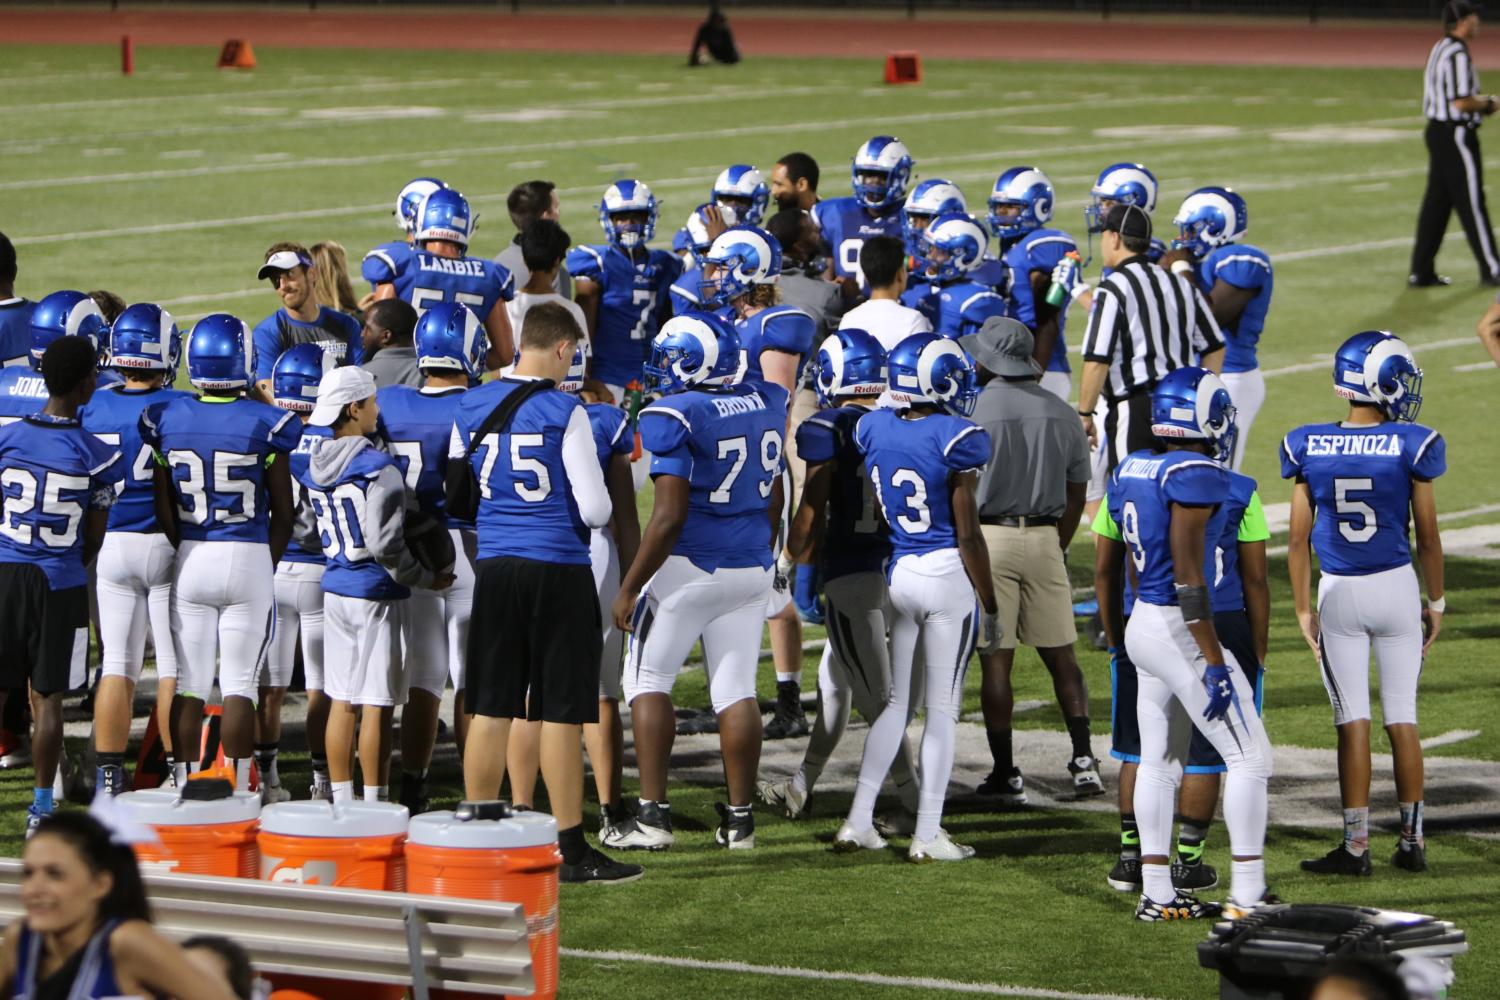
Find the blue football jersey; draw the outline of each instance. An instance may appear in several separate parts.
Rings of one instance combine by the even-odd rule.
[[[1387,423],[1357,427],[1333,423],[1302,426],[1288,434],[1282,444],[1282,476],[1307,482],[1315,511],[1311,542],[1324,572],[1339,575],[1369,575],[1411,563],[1408,535],[1412,480],[1433,481],[1446,471],[1446,444],[1439,433],[1419,424]]]
[[[669,289],[669,296],[673,315],[680,315],[687,312],[703,310],[700,294],[700,284],[702,280],[702,269],[695,265],[686,269],[674,280]]]
[[[892,552],[889,527],[878,512],[874,488],[866,469],[864,458],[854,443],[855,428],[861,418],[871,411],[863,407],[848,405],[820,410],[797,427],[796,440],[799,456],[809,465],[836,462],[826,513],[824,537],[821,549],[822,577],[825,581],[854,573],[882,571]]]
[[[901,298],[901,303],[922,312],[932,324],[934,332],[952,340],[974,332],[990,317],[1008,315],[1005,299],[991,288],[966,280],[960,280],[949,284],[925,283],[906,289]]]
[[[301,425],[293,413],[245,398],[183,396],[145,407],[140,420],[141,439],[172,472],[177,498],[182,539],[191,540],[269,542],[269,514],[264,472],[275,456],[291,453],[301,436]]]
[[[351,459],[336,482],[323,484],[314,481],[310,470],[303,470],[301,484],[316,515],[326,566],[321,583],[324,592],[371,600],[403,599],[410,596],[410,589],[394,581],[365,545],[370,529],[367,519],[367,495],[371,482],[386,468],[396,464],[392,456],[371,446],[362,450]]]
[[[36,414],[0,428],[0,558],[0,562],[39,565],[53,590],[82,586],[88,581],[82,557],[85,512],[110,506],[125,472],[120,451],[84,430],[80,422]]]
[[[362,328],[360,322],[348,314],[324,306],[320,308],[318,318],[310,323],[293,318],[283,307],[256,325],[252,333],[253,355],[251,361],[254,378],[258,381],[271,379],[275,362],[285,350],[299,343],[317,343],[341,365],[363,363]]]
[[[514,279],[508,269],[492,260],[474,257],[448,258],[435,255],[419,249],[413,249],[405,260],[405,265],[393,274],[381,277],[381,283],[393,283],[398,298],[408,302],[417,310],[419,316],[431,305],[441,302],[459,303],[468,306],[482,322],[487,319],[497,302],[511,300],[515,293]]]
[[[606,474],[614,454],[620,454],[630,457],[634,448],[634,437],[629,428],[628,416],[622,408],[606,403],[587,403],[584,408],[589,419],[601,468]]]
[[[562,457],[562,438],[574,411],[582,406],[577,398],[553,388],[539,392],[520,407],[505,434],[490,433],[468,457],[478,480],[481,496],[477,515],[478,559],[511,556],[556,563],[590,565],[589,530],[578,512]],[[507,378],[489,382],[460,395],[449,450],[450,460],[460,460],[469,447],[473,434],[508,394],[526,383]]]
[[[1253,370],[1258,366],[1257,345],[1262,332],[1273,292],[1273,275],[1270,259],[1264,251],[1256,247],[1240,244],[1230,244],[1214,248],[1197,264],[1196,272],[1200,289],[1206,297],[1217,282],[1222,281],[1234,287],[1255,292],[1234,325],[1225,325],[1222,330],[1226,343],[1223,370],[1231,373]]]
[[[800,382],[802,370],[814,345],[816,322],[809,314],[793,306],[782,304],[763,309],[748,318],[737,320],[735,325],[745,357],[746,367],[742,381],[759,381],[763,378],[761,355],[765,350],[774,350],[798,356],[797,382]]]
[[[623,386],[642,377],[642,367],[650,351],[650,343],[672,311],[669,290],[682,273],[682,262],[668,251],[651,249],[634,258],[613,244],[576,246],[566,256],[566,268],[575,279],[586,279],[600,286],[600,296],[592,342],[591,376],[609,385]]]
[[[311,451],[320,441],[332,439],[332,429],[326,426],[304,424],[296,446],[289,456],[294,505],[299,511],[312,503],[302,482],[309,469]],[[326,560],[321,547],[314,549],[304,548],[294,533],[282,557],[282,562],[325,564]]]
[[[811,214],[832,254],[835,276],[856,279],[862,292],[868,292],[868,285],[859,264],[860,252],[865,241],[876,236],[891,236],[899,239],[904,236],[899,206],[894,206],[883,216],[874,215],[852,195],[818,202],[814,205]]]
[[[1008,297],[1013,280],[1011,269],[1005,261],[986,253],[977,267],[967,275],[967,279],[974,283],[993,290],[1004,298]]]
[[[1177,605],[1175,574],[1170,541],[1171,505],[1214,508],[1205,532],[1205,581],[1212,585],[1216,544],[1223,534],[1230,480],[1228,470],[1199,452],[1184,450],[1156,453],[1143,450],[1129,454],[1110,476],[1106,497],[1111,517],[1118,526],[1136,571],[1138,600],[1161,606]]]
[[[153,532],[158,530],[154,504],[153,480],[155,464],[152,449],[141,440],[140,417],[146,407],[179,398],[190,398],[190,393],[168,388],[140,390],[116,389],[96,392],[80,415],[84,427],[107,444],[120,449],[123,457],[125,474],[121,491],[111,511],[108,526],[109,531]]]
[[[379,283],[394,283],[394,276],[406,268],[413,250],[412,245],[403,241],[380,244],[366,254],[361,263],[361,276],[371,285],[372,291]]]
[[[917,419],[904,419],[902,411],[881,408],[864,414],[855,427],[854,444],[862,455],[882,511],[891,529],[894,561],[904,556],[954,548],[957,544],[952,512],[950,480],[953,474],[980,470],[991,458],[992,443],[987,431],[966,418],[944,413],[932,413]]]
[[[460,398],[466,390],[457,387],[431,391],[404,385],[392,385],[378,389],[379,431],[403,476],[408,491],[414,496],[424,513],[445,518],[445,481],[448,451]],[[454,521],[453,527],[472,527],[470,523]]]
[[[0,368],[0,426],[12,423],[24,417],[40,411],[46,404],[49,397],[43,376],[29,367],[17,365]]]
[[[1036,306],[1031,283],[1031,272],[1040,271],[1048,275],[1068,253],[1077,251],[1076,241],[1066,233],[1056,229],[1042,228],[1026,234],[1009,247],[1004,256],[1014,276],[1009,295],[1009,314],[1035,331],[1037,327]],[[1066,372],[1070,371],[1064,339],[1066,315],[1066,304],[1058,316],[1058,336],[1045,370]]]
[[[29,359],[30,345],[30,321],[36,303],[24,298],[17,297],[0,303],[0,365],[26,365]]]
[[[1232,470],[1229,473],[1229,492],[1223,504],[1224,520],[1222,530],[1215,544],[1213,574],[1209,579],[1212,587],[1211,603],[1215,612],[1242,610],[1245,606],[1243,585],[1238,568],[1239,556],[1238,552],[1241,522],[1256,492],[1257,484],[1253,478]]]
[[[689,515],[673,550],[707,573],[721,568],[770,567],[774,561],[769,510],[774,482],[784,467],[784,432],[789,396],[782,387],[766,382],[742,382],[722,392],[694,390],[670,394],[640,412],[639,425],[643,448],[652,453],[651,475],[672,475],[690,481]]]

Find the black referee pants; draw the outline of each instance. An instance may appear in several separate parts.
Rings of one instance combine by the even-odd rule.
[[[1416,238],[1411,260],[1410,274],[1420,281],[1435,276],[1435,258],[1441,246],[1451,213],[1456,211],[1463,226],[1483,279],[1500,276],[1500,260],[1488,214],[1483,182],[1482,159],[1477,131],[1463,123],[1428,121],[1425,134],[1429,163],[1426,188],[1418,219]]]
[[[1108,401],[1105,418],[1105,427],[1107,458],[1107,469],[1110,473],[1126,456],[1135,451],[1155,449],[1159,445],[1151,429],[1151,407],[1153,387],[1141,389],[1122,399]]]

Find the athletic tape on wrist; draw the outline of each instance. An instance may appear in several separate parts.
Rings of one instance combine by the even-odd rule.
[[[1209,619],[1213,617],[1208,588],[1204,585],[1180,585],[1176,585],[1176,594],[1184,620],[1188,624]]]

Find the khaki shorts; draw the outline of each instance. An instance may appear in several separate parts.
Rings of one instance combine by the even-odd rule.
[[[1072,646],[1078,637],[1072,611],[1072,593],[1056,526],[1014,527],[983,525],[982,532],[989,551],[992,578],[999,609],[1002,649],[1014,649],[1019,643],[1038,648]]]
[[[788,432],[785,447],[786,462],[791,474],[790,491],[788,498],[793,513],[800,502],[802,486],[805,479],[806,467],[798,452],[796,445],[796,431],[803,421],[818,411],[817,396],[812,390],[800,387],[792,399]]]

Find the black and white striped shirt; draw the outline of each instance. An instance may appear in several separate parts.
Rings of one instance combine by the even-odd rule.
[[[1464,113],[1452,109],[1451,101],[1478,94],[1479,81],[1465,41],[1446,35],[1432,47],[1424,76],[1423,113],[1429,121],[1476,123],[1482,117],[1476,112]]]
[[[1207,301],[1189,280],[1148,262],[1142,255],[1129,258],[1099,283],[1095,291],[1083,345],[1084,359],[1110,365],[1104,392],[1108,399],[1119,400],[1154,386],[1166,374],[1178,368],[1198,363],[1200,356],[1223,348],[1224,340]]]

